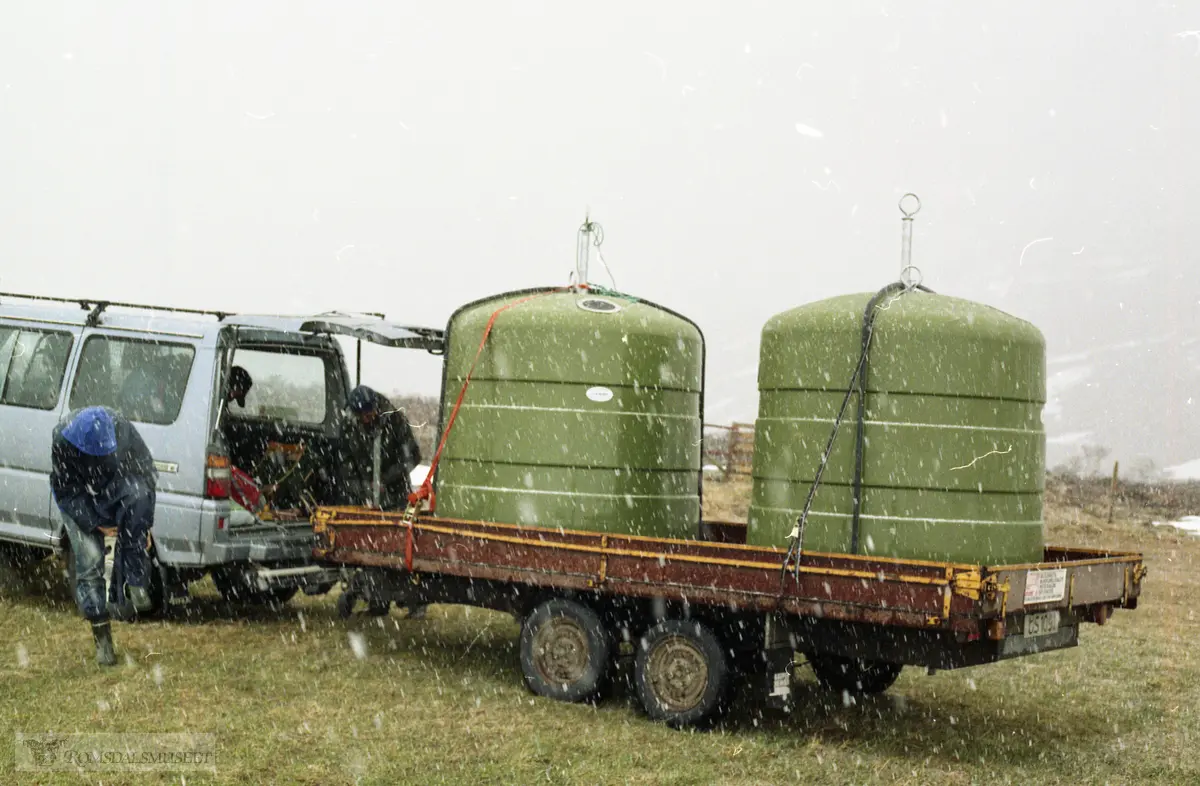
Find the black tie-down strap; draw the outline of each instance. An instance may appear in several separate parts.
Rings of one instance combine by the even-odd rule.
[[[890,296],[899,297],[914,290],[933,293],[921,284],[907,285],[901,281],[886,286],[873,296],[864,309],[860,357],[850,380],[802,510],[791,536],[791,543],[781,567],[781,586],[789,564],[794,560],[794,577],[798,580],[805,528],[812,505],[851,397],[857,392],[857,423],[853,485],[853,509],[851,547],[850,553],[858,553],[858,546],[860,527],[865,436],[866,392],[870,349],[876,315],[881,310],[880,303]]]

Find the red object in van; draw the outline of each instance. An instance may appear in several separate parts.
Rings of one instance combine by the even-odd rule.
[[[232,482],[231,497],[233,501],[252,512],[258,512],[263,505],[262,494],[260,489],[251,476],[236,467],[232,467]]]

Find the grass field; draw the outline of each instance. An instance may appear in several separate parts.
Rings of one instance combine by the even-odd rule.
[[[58,585],[58,568],[48,563],[37,573],[5,574],[0,585],[0,783],[180,783],[179,773],[92,775],[14,772],[14,734],[56,732],[182,732],[215,734],[219,743],[216,773],[186,772],[187,783],[516,783],[1085,784],[1200,784],[1200,540],[1147,524],[1151,514],[1138,505],[1118,507],[1115,524],[1106,524],[1102,509],[1062,495],[1047,513],[1050,542],[1142,550],[1150,568],[1139,611],[1118,612],[1107,627],[1086,626],[1080,647],[1006,663],[930,676],[909,668],[886,695],[849,705],[819,689],[810,674],[801,673],[797,711],[789,717],[761,717],[743,707],[713,732],[676,732],[646,721],[623,686],[599,706],[573,706],[532,697],[522,685],[515,651],[518,629],[509,616],[455,607],[433,607],[425,621],[409,621],[397,610],[388,618],[337,619],[331,598],[296,600],[279,613],[227,609],[209,587],[199,586],[196,619],[116,626],[123,666],[103,671],[93,664],[89,632]],[[745,484],[715,484],[708,493],[711,509],[732,514],[745,509]]]

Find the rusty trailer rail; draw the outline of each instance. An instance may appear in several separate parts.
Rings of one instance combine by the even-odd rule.
[[[1041,563],[997,567],[840,554],[806,553],[783,574],[784,550],[744,545],[744,525],[716,522],[702,527],[703,540],[685,541],[420,516],[408,527],[401,514],[354,508],[321,508],[314,517],[317,558],[336,565],[389,569],[417,575],[428,574],[635,598],[658,598],[690,604],[878,626],[893,626],[951,633],[958,641],[1004,638],[1021,613],[1059,609],[1080,621],[1105,623],[1113,608],[1135,609],[1145,571],[1140,554],[1048,547]]]

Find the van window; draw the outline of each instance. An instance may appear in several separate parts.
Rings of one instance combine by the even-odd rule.
[[[3,382],[0,404],[46,410],[53,410],[57,404],[73,340],[69,332],[0,328],[0,378]]]
[[[312,424],[325,423],[327,414],[327,361],[333,359],[321,355],[239,348],[234,352],[233,365],[243,367],[250,375],[253,386],[245,398],[244,407],[235,401],[228,403],[229,412],[236,417],[265,418]]]
[[[154,342],[105,336],[91,336],[84,344],[70,399],[71,409],[99,405],[118,410],[132,421],[151,424],[166,425],[173,423],[178,416],[196,352],[191,345]]]

